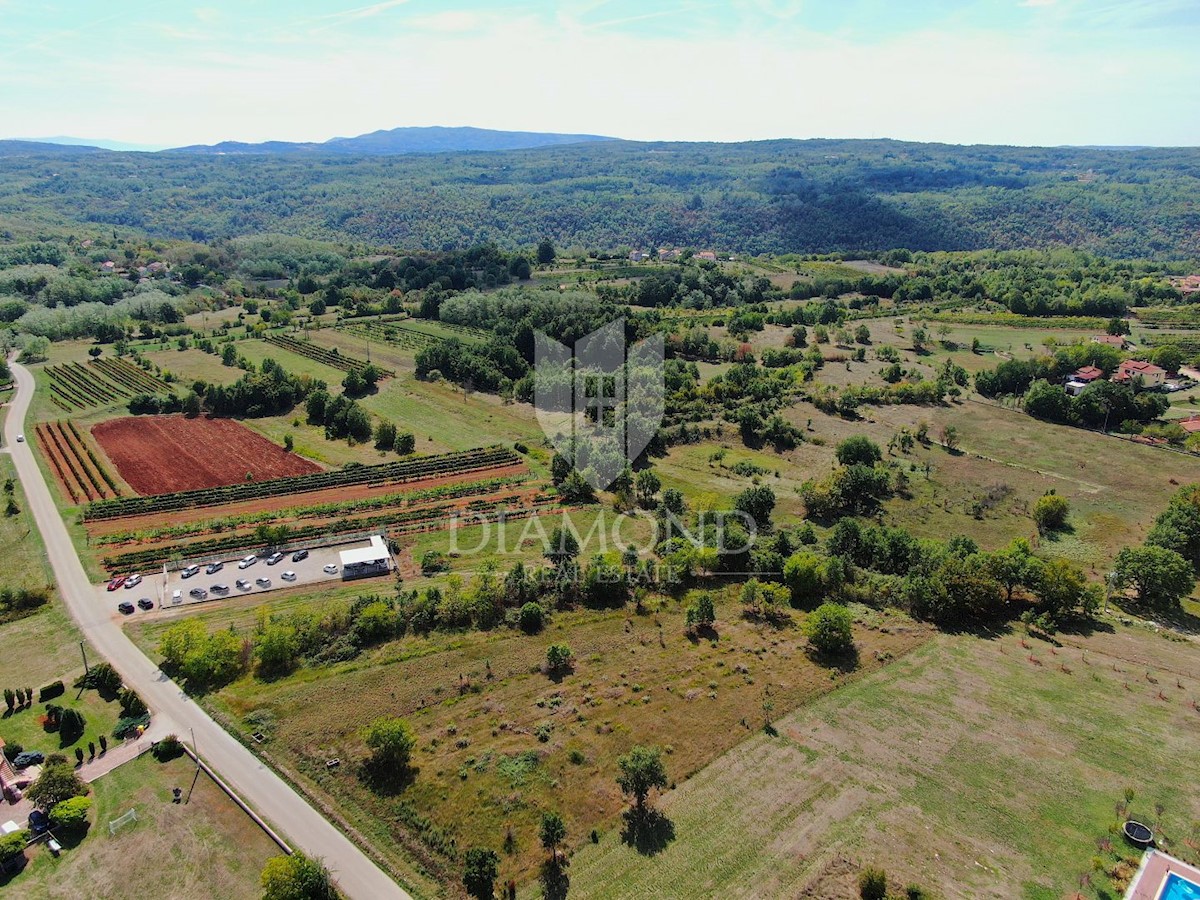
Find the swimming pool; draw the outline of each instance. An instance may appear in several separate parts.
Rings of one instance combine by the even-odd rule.
[[[1158,896],[1160,900],[1200,900],[1200,886],[1172,872],[1167,877]]]

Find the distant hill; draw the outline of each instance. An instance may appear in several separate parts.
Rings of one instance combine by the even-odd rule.
[[[917,251],[1073,247],[1113,257],[1200,258],[1200,148],[1117,149],[962,146],[877,140],[786,140],[737,143],[647,143],[595,140],[526,149],[460,153],[301,151],[119,153],[21,142],[0,142],[0,221],[123,226],[156,236],[208,241],[258,234],[283,234],[411,250],[464,248],[492,242],[504,249],[530,248],[547,236],[560,248],[685,247],[747,253],[867,252],[902,247]],[[445,150],[445,131],[489,135],[474,129],[420,129],[424,151]],[[387,143],[387,133],[314,146],[339,148],[367,139]]]
[[[616,139],[594,135],[501,131],[469,127],[434,127],[404,127],[378,131],[349,138],[337,137],[324,142],[291,142],[273,141],[258,143],[227,141],[212,145],[195,145],[178,148],[168,152],[208,154],[245,154],[266,155],[323,153],[345,155],[395,155],[399,154],[515,150],[610,140]]]

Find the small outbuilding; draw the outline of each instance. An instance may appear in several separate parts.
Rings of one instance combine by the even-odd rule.
[[[339,556],[344,580],[387,574],[392,568],[391,555],[382,536],[375,535],[370,538],[369,546],[340,551]]]

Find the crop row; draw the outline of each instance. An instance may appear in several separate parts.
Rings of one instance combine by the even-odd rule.
[[[527,474],[462,482],[423,489],[344,501],[331,502],[196,521],[138,531],[115,532],[94,538],[95,544],[113,546],[143,542],[186,538],[214,532],[221,532],[251,525],[271,524],[281,520],[292,521],[310,518],[329,518],[391,508],[403,508],[426,502],[484,495],[509,487],[514,487],[526,481]]]
[[[91,364],[111,380],[135,393],[160,394],[171,393],[171,386],[125,360],[112,358],[98,358]]]
[[[286,542],[305,541],[370,530],[384,530],[390,535],[397,535],[440,530],[449,526],[453,514],[462,510],[454,504],[443,504],[436,506],[393,512],[383,515],[341,519],[335,522],[288,528]],[[109,572],[127,572],[157,567],[172,558],[201,559],[263,547],[262,538],[255,530],[181,544],[171,544],[105,557],[102,564]],[[531,506],[511,507],[506,505],[519,497],[500,498],[487,508],[473,510],[468,524],[479,524],[481,519],[510,518],[525,518],[532,510],[543,508],[556,502],[552,497],[536,498]]]
[[[57,479],[72,503],[76,504],[91,497],[86,491],[82,480],[62,451],[57,439],[48,423],[39,423],[35,429],[41,449],[54,471]]]
[[[120,496],[114,480],[89,447],[74,422],[60,422],[40,423],[36,428],[44,452],[71,501],[75,503]]]
[[[521,459],[513,450],[499,446],[426,456],[369,466],[353,464],[341,469],[291,477],[197,489],[155,496],[123,498],[89,505],[85,511],[85,519],[97,520],[227,504],[233,502],[302,493],[352,485],[384,485],[516,464]]]
[[[304,341],[283,335],[268,335],[265,341],[301,356],[343,371],[361,370],[370,363],[342,353],[336,349],[329,349],[318,346],[308,341]],[[383,377],[394,377],[394,371],[376,366]]]
[[[51,400],[63,410],[79,409],[112,403],[139,393],[161,394],[170,392],[169,386],[124,360],[110,359],[98,359],[85,366],[77,362],[45,367],[45,371],[51,380]]]
[[[419,350],[439,343],[452,337],[461,337],[469,341],[478,341],[487,338],[487,333],[477,329],[445,323],[438,323],[437,329],[453,332],[448,335],[436,334],[399,321],[356,323],[344,327],[351,333],[367,338],[407,349]]]

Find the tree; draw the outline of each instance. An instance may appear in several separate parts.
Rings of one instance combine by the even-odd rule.
[[[540,632],[544,626],[545,614],[541,605],[533,600],[521,606],[519,612],[519,627],[528,634],[534,634]]]
[[[382,420],[376,425],[374,434],[375,440],[375,448],[384,451],[393,450],[397,436],[397,427],[392,423]]]
[[[1173,343],[1168,343],[1154,349],[1151,355],[1151,361],[1156,365],[1164,369],[1169,373],[1176,374],[1185,360],[1185,355],[1178,345]]]
[[[494,896],[494,884],[498,874],[499,857],[493,850],[481,848],[471,848],[466,851],[463,879],[463,883],[468,894],[478,900],[491,900]]]
[[[1066,525],[1069,512],[1069,502],[1063,497],[1051,492],[1044,495],[1036,501],[1032,516],[1039,531],[1043,534],[1061,529]]]
[[[705,592],[698,597],[695,603],[689,606],[686,613],[686,623],[689,628],[711,628],[715,622],[715,608],[711,594]]]
[[[413,453],[415,449],[415,435],[410,432],[401,432],[397,434],[394,445],[396,452],[401,455],[409,455]]]
[[[849,652],[853,647],[852,627],[853,616],[845,606],[827,601],[811,613],[804,622],[803,631],[812,646],[820,653],[830,655],[839,655]]]
[[[0,860],[5,862],[23,853],[28,843],[30,834],[28,830],[22,829],[8,834],[0,835]]]
[[[61,802],[79,796],[86,796],[88,789],[68,763],[64,761],[47,762],[41,773],[26,792],[26,796],[44,811],[48,811]]]
[[[544,556],[558,567],[565,562],[575,559],[579,553],[579,543],[572,529],[559,526],[551,534],[548,545],[545,549]]]
[[[200,398],[195,391],[189,391],[182,400],[181,412],[188,418],[195,418],[200,415],[202,410]]]
[[[286,434],[284,438],[284,448],[286,452],[291,453],[294,449],[294,437],[290,434]]]
[[[861,900],[886,900],[887,894],[887,879],[885,871],[869,866],[860,873],[859,882],[859,889]]]
[[[50,823],[56,828],[66,831],[82,831],[88,823],[88,811],[92,804],[91,798],[84,796],[77,796],[62,801],[54,805],[49,812]]]
[[[661,479],[650,469],[644,469],[638,473],[636,480],[636,491],[639,504],[644,508],[651,508],[654,504],[654,499],[661,488]]]
[[[806,605],[819,599],[841,587],[844,576],[843,568],[840,559],[825,557],[812,551],[802,550],[789,557],[785,563],[783,571],[784,580],[790,591],[793,604]]]
[[[871,340],[869,327],[864,324],[860,324],[855,331],[855,342],[859,344],[870,344]]]
[[[333,885],[328,871],[320,861],[311,859],[300,853],[294,853],[289,856],[278,856],[270,858],[265,865],[260,876],[260,883],[263,889],[263,900],[336,900],[340,896]]]
[[[667,769],[663,766],[662,751],[657,747],[647,747],[637,746],[616,761],[622,773],[617,776],[617,784],[621,789],[621,793],[630,795],[634,801],[634,805],[639,815],[646,811],[646,797],[654,787],[661,790],[667,786]]]
[[[745,489],[733,499],[733,508],[749,516],[757,529],[765,531],[771,527],[771,513],[775,508],[775,492],[764,484]]]
[[[548,238],[543,238],[539,243],[537,247],[537,262],[542,265],[547,265],[555,261],[556,255],[556,251],[553,242]]]
[[[565,502],[572,503],[591,503],[595,498],[595,490],[592,484],[577,470],[572,468],[558,487],[560,495]]]
[[[860,465],[873,466],[882,460],[882,452],[877,444],[864,435],[854,435],[840,442],[837,447],[835,453],[839,463],[846,466],[858,464]]]
[[[556,812],[543,812],[539,830],[539,835],[542,847],[550,852],[552,860],[557,864],[558,858],[557,848],[566,837],[566,829],[562,816]]]
[[[379,768],[397,771],[407,769],[416,740],[414,732],[408,722],[402,718],[388,717],[378,717],[364,730],[363,735],[367,747],[373,751],[372,763]]]
[[[1099,587],[1088,583],[1084,572],[1066,560],[1052,559],[1036,562],[1033,566],[1032,586],[1039,602],[1039,618],[1048,629],[1055,630],[1074,618],[1080,616],[1091,616],[1097,607]]]
[[[563,644],[551,644],[546,650],[546,665],[548,673],[553,674],[565,672],[570,668],[572,657],[572,652],[568,646]]]
[[[1003,586],[1006,592],[1006,602],[1011,601],[1015,588],[1029,583],[1035,573],[1033,566],[1033,555],[1028,541],[1022,538],[1016,538],[1007,548],[985,556],[985,565],[990,575]]]
[[[351,397],[359,397],[364,395],[368,389],[368,385],[360,369],[356,367],[347,372],[342,384],[346,394]]]
[[[1190,563],[1176,552],[1160,547],[1147,545],[1140,547],[1129,547],[1122,549],[1116,558],[1114,569],[1116,584],[1123,588],[1132,587],[1141,603],[1155,608],[1166,609],[1178,607],[1180,600],[1191,592],[1195,584],[1195,573]]]

